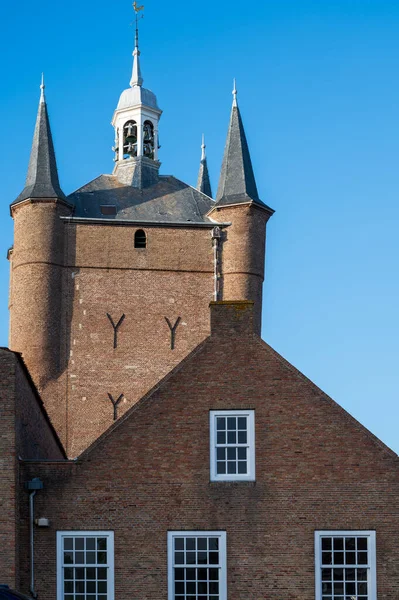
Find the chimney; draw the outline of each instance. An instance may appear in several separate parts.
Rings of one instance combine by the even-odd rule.
[[[211,319],[211,336],[229,336],[252,335],[254,332],[254,301],[246,301],[235,300],[231,301],[214,301],[210,303]]]

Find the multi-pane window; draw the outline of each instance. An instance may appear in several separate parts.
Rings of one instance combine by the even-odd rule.
[[[113,600],[114,591],[113,570],[114,557],[113,540],[113,532],[57,532],[57,576],[58,600]]]
[[[169,600],[226,600],[226,532],[168,532],[168,578]]]
[[[343,532],[317,531],[315,535],[316,569],[316,600],[376,600],[376,571],[375,548],[375,532],[367,531],[347,531]]]
[[[255,456],[254,433],[254,411],[210,411],[210,459],[211,481],[255,480]]]

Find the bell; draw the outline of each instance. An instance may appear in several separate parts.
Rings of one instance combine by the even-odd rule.
[[[125,128],[125,139],[126,143],[136,143],[137,141],[137,127],[134,123],[129,123],[127,126],[127,131]]]
[[[137,141],[137,137],[132,133],[130,136],[128,133],[125,139],[125,142],[128,143],[136,143]]]

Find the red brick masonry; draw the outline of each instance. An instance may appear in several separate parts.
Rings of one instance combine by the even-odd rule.
[[[167,599],[167,531],[172,530],[223,530],[227,532],[228,600],[314,600],[314,531],[322,529],[343,530],[375,530],[377,537],[378,600],[399,600],[399,502],[398,457],[305,377],[253,333],[253,304],[246,302],[212,304],[212,335],[200,345],[151,392],[134,406],[74,463],[23,463],[20,483],[34,476],[43,478],[45,489],[37,495],[36,514],[51,519],[51,529],[36,531],[36,557],[37,588],[41,600],[53,600],[56,596],[56,531],[61,530],[113,530],[115,534],[115,599]],[[210,483],[209,458],[209,411],[215,409],[255,409],[256,483]],[[21,532],[21,588],[28,588],[28,552],[26,535],[27,495],[21,494],[21,519],[26,523]]]

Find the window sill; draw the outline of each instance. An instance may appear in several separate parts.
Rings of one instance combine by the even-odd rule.
[[[240,480],[221,481],[223,480],[219,481],[211,481],[210,480],[209,485],[213,487],[255,487],[256,485],[256,481]]]

